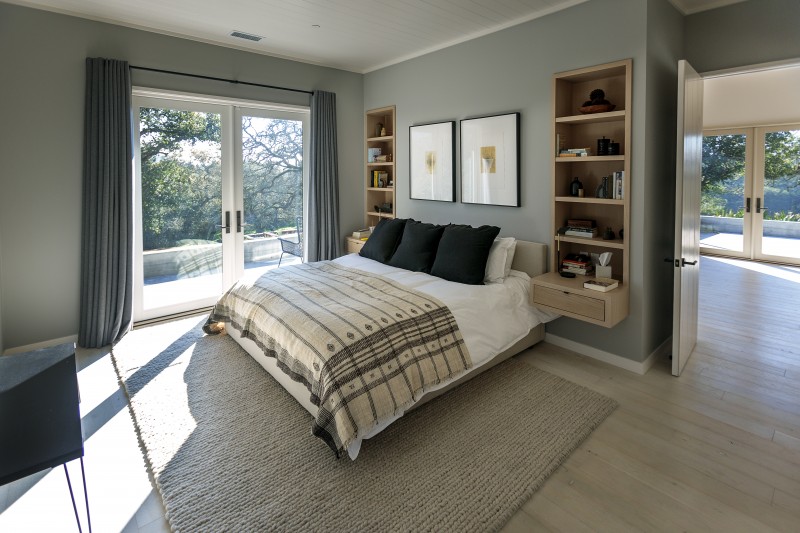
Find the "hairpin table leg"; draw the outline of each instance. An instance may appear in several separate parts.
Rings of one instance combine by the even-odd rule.
[[[69,474],[66,464],[65,462],[63,465],[67,481],[77,525],[80,533],[82,533],[82,528],[72,487]],[[89,533],[92,533],[91,519],[90,517],[88,495],[85,472],[83,458],[80,457],[81,470],[83,485],[86,508]]]
[[[81,523],[79,518],[76,504],[72,487],[71,485],[69,473],[65,462],[63,465],[67,481],[72,502],[72,504],[75,515],[77,526],[78,524],[79,533],[82,533]]]

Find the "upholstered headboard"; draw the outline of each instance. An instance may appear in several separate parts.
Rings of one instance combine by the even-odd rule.
[[[516,240],[516,248],[511,269],[527,272],[531,277],[547,272],[547,245],[530,241]]]

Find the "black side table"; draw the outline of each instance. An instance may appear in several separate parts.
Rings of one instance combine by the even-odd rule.
[[[0,486],[47,468],[63,465],[79,530],[82,531],[66,462],[80,458],[89,532],[91,528],[85,473],[82,457],[84,453],[79,406],[79,399],[74,344],[66,343],[56,347],[0,357]]]

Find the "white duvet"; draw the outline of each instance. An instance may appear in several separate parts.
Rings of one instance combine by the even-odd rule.
[[[400,269],[352,253],[334,260],[342,265],[381,275],[407,286],[435,297],[447,305],[457,322],[475,367],[482,365],[524,337],[533,327],[551,320],[559,316],[530,306],[530,278],[525,272],[513,271],[503,282],[484,285],[468,285],[447,281],[428,274]]]

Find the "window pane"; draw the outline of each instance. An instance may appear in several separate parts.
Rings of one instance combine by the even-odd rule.
[[[701,202],[701,247],[713,249],[742,252],[744,248],[743,233],[745,174],[746,134],[728,134],[707,136],[703,140]]]
[[[155,108],[140,108],[140,128],[144,294],[142,307],[149,309],[219,295],[222,285],[222,250],[220,221],[221,205],[221,147],[219,114]]]
[[[246,219],[244,249],[246,269],[265,270],[276,264],[279,259],[282,265],[294,262],[299,264],[302,253],[303,179],[303,134],[302,121],[242,116],[243,187],[244,211]],[[282,252],[289,252],[281,258]]]
[[[763,214],[762,254],[792,258],[800,258],[800,130],[786,130],[765,133],[764,205],[767,209]]]

